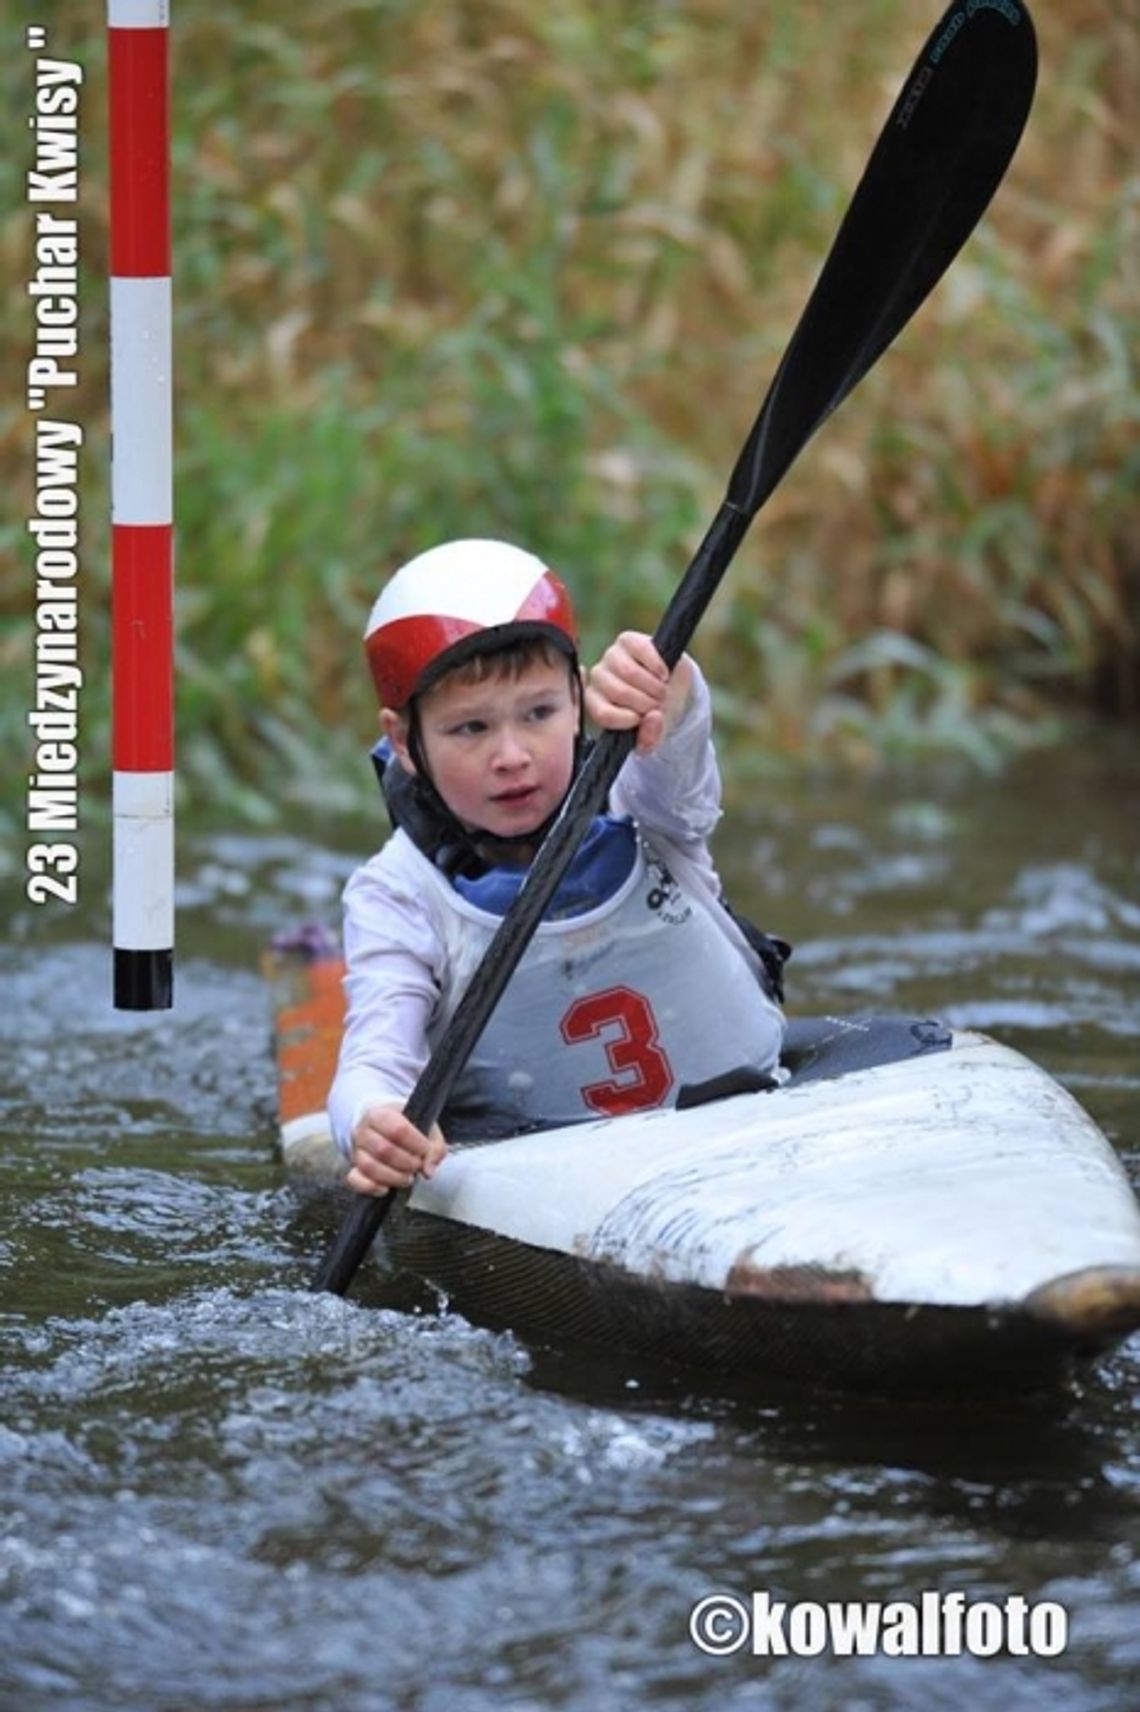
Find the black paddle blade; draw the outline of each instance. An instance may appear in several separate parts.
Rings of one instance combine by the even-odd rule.
[[[986,208],[1011,158],[1029,110],[1037,69],[1033,27],[1024,6],[1011,0],[968,0],[946,13],[924,48],[878,142],[798,327],[734,469],[726,498],[670,602],[653,640],[670,666],[680,658],[753,517],[815,430],[863,376],[944,273]],[[633,742],[630,732],[606,731],[593,750],[408,1102],[407,1115],[424,1132],[437,1120],[460,1073]],[[392,1204],[389,1197],[357,1196],[315,1279],[314,1289],[344,1293]]]
[[[1026,8],[1012,0],[985,0],[984,5],[953,5],[932,32],[880,135],[821,273],[729,483],[728,503],[752,518],[813,433],[864,376],[933,289],[980,220],[1009,165],[1028,116],[1036,83],[1037,53],[1034,28]]]

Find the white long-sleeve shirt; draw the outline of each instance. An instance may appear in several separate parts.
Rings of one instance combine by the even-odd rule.
[[[429,1057],[431,1026],[449,989],[448,923],[441,916],[441,889],[424,870],[428,860],[400,830],[349,879],[344,895],[347,1016],[337,1073],[330,1093],[329,1114],[337,1144],[348,1155],[354,1126],[368,1104],[405,1103]],[[720,779],[711,734],[711,709],[707,684],[694,667],[692,693],[682,717],[651,754],[630,754],[610,792],[609,813],[632,818],[678,880],[706,906],[718,925],[753,968],[758,960],[719,901],[720,885],[707,843],[720,815]],[[777,1008],[771,1005],[777,1047],[782,1024]]]

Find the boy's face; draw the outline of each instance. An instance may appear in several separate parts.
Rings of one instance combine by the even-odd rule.
[[[493,676],[472,685],[447,677],[419,700],[420,739],[432,780],[451,811],[466,827],[489,832],[501,838],[524,840],[557,810],[570,785],[578,723],[578,702],[566,663],[536,661],[526,666],[518,677]],[[415,770],[406,746],[407,723],[386,712],[383,724],[403,765]]]

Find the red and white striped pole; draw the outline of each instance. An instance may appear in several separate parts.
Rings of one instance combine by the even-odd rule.
[[[113,652],[113,902],[114,1004],[121,1009],[166,1009],[172,1002],[174,909],[173,724],[172,366],[168,10],[167,0],[108,0],[108,57],[110,128],[110,303],[112,451],[111,477]]]

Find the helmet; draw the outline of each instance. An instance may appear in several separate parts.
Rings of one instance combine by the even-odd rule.
[[[400,710],[435,678],[475,654],[492,651],[529,636],[545,637],[576,660],[577,628],[568,592],[560,580],[536,556],[509,544],[493,540],[467,539],[446,543],[419,554],[395,573],[373,606],[365,631],[366,653],[381,705]]]

